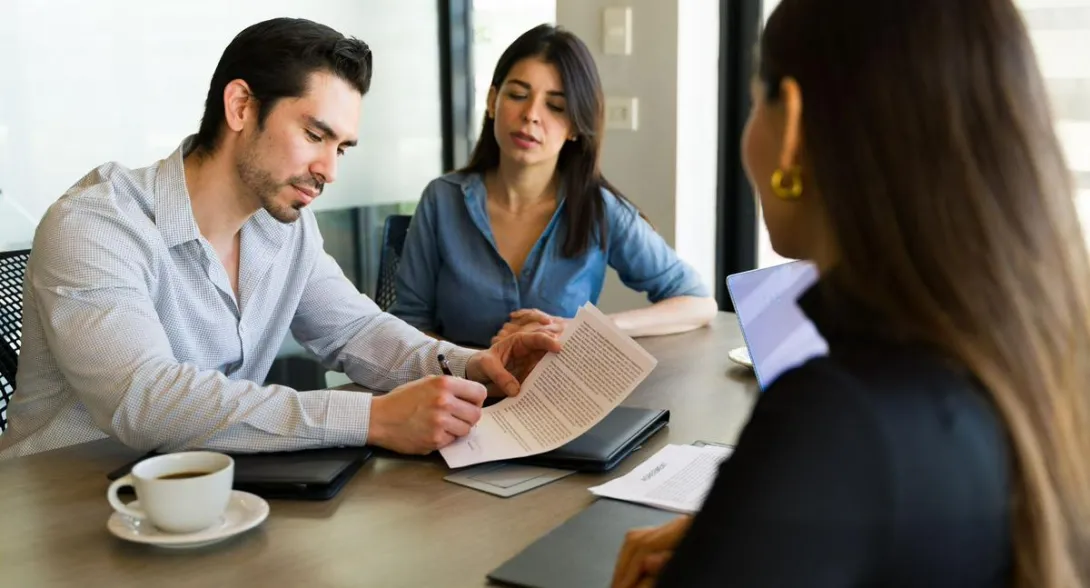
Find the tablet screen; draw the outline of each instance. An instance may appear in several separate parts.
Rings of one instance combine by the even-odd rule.
[[[828,345],[797,304],[797,299],[818,279],[818,272],[810,262],[797,261],[731,275],[727,278],[728,287],[760,387],[764,390],[783,372],[804,362],[810,358],[828,353]]]

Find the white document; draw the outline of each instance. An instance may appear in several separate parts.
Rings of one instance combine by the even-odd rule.
[[[711,445],[700,446],[671,444],[664,447],[626,475],[606,483],[589,489],[594,495],[632,502],[683,513],[693,513],[699,510],[717,474],[719,465],[731,454],[731,448]]]
[[[589,303],[581,308],[574,319],[570,320],[560,338],[563,346],[561,352],[547,354],[525,380],[518,395],[483,409],[481,418],[470,434],[439,450],[449,467],[458,468],[484,462],[517,458],[551,451],[580,436],[600,421],[626,398],[657,364],[657,360],[632,339],[618,330],[609,318]]]

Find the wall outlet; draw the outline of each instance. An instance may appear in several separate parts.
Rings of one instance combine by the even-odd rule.
[[[606,128],[611,129],[635,131],[638,129],[638,100],[634,97],[607,97],[605,106],[606,122]]]

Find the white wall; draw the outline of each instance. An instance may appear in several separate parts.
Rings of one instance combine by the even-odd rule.
[[[416,200],[426,183],[442,171],[437,4],[432,0],[320,0],[230,0],[194,0],[163,2],[147,0],[2,0],[0,10],[0,250],[27,245],[44,210],[87,171],[111,159],[138,168],[169,155],[186,135],[196,132],[212,73],[226,45],[244,27],[275,16],[306,17],[368,42],[374,53],[374,81],[361,115],[360,144],[343,157],[338,179],[315,204],[316,210]]]
[[[572,31],[588,44],[597,62],[606,96],[638,98],[638,131],[608,130],[604,142],[603,169],[608,179],[627,195],[651,220],[661,235],[704,276],[707,286],[714,291],[718,76],[718,0],[630,0],[622,3],[615,0],[557,0],[556,23]],[[605,55],[602,44],[603,8],[622,5],[632,7],[633,48],[631,56]],[[609,313],[647,305],[645,295],[628,290],[611,271],[599,306]]]

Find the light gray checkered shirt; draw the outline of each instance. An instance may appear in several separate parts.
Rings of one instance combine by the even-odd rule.
[[[8,409],[9,429],[0,436],[0,458],[18,456],[111,436],[136,449],[170,451],[196,447],[227,451],[271,451],[366,443],[371,394],[337,390],[296,391],[285,386],[261,386],[288,330],[330,370],[343,371],[354,381],[370,389],[384,390],[439,371],[437,353],[448,354],[453,371],[460,376],[472,351],[436,341],[390,315],[358,292],[326,252],[313,213],[306,209],[294,224],[280,224],[262,209],[242,226],[238,302],[216,252],[197,230],[185,184],[182,157],[191,137],[173,155],[149,167],[133,170],[111,163],[93,170],[50,207],[37,229],[26,277],[22,345],[16,393]]]

